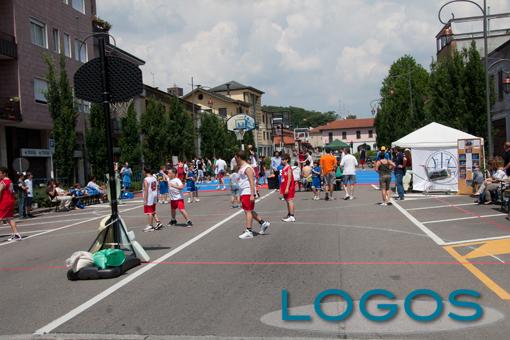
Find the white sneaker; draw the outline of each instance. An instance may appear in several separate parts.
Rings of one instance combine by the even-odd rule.
[[[21,241],[22,239],[21,235],[18,233],[16,234],[12,234],[11,237],[9,237],[7,241]]]
[[[287,222],[295,222],[296,220],[294,216],[289,216],[286,218],[282,218],[282,221]]]
[[[149,225],[147,225],[143,230],[143,232],[151,232],[155,230],[153,226]]]
[[[353,200],[354,198],[354,196],[349,196],[349,200]]]
[[[244,233],[238,236],[241,239],[250,239],[254,237],[252,231],[247,229],[243,232]]]
[[[192,202],[191,198],[188,198],[187,203],[192,203]]]
[[[200,199],[198,198],[193,199],[196,201],[194,202],[200,202]]]
[[[266,221],[261,225],[261,226],[259,234],[265,234],[265,233],[269,227],[270,226],[270,222]]]

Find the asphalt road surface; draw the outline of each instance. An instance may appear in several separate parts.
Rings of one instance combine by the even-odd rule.
[[[19,228],[25,238],[22,242],[6,243],[9,230],[4,224],[0,229],[0,336],[6,339],[26,338],[53,339],[156,339],[189,337],[248,338],[366,338],[505,339],[510,331],[510,326],[505,320],[510,314],[510,224],[496,206],[477,206],[468,197],[411,195],[389,207],[378,207],[379,193],[372,185],[357,187],[356,200],[343,201],[341,192],[334,201],[313,201],[311,193],[298,193],[296,199],[296,223],[284,223],[285,205],[274,192],[264,190],[256,208],[262,217],[272,223],[267,235],[260,235],[250,240],[238,240],[243,228],[243,212],[230,208],[228,192],[201,193],[201,202],[187,205],[194,227],[177,226],[150,233],[141,232],[146,223],[140,200],[128,201],[120,207],[121,215],[151,257],[151,262],[142,265],[115,279],[71,282],[66,279],[65,259],[78,250],[87,250],[94,239],[100,219],[110,211],[106,204],[64,213],[50,213],[19,223]],[[444,300],[444,312],[436,321],[425,323],[413,321],[403,310],[403,301],[410,292],[421,288],[433,290]],[[385,289],[393,293],[400,310],[390,322],[378,323],[363,318],[358,305],[361,295],[372,289]],[[325,322],[315,313],[313,305],[317,295],[327,289],[344,290],[353,300],[354,308],[351,317],[341,322]],[[456,322],[447,316],[455,307],[448,302],[449,293],[458,289],[470,289],[480,293],[480,299],[469,298],[482,306],[485,315],[477,322]],[[323,300],[323,311],[334,316],[346,309],[343,299],[331,296]],[[289,296],[287,312],[292,315],[311,315],[312,321],[282,321],[282,290],[286,290]],[[430,314],[437,306],[431,298],[421,297],[412,304],[418,314]],[[169,220],[169,205],[157,205],[164,223]],[[375,300],[368,305],[377,314]],[[470,314],[471,310],[457,309],[459,313]]]

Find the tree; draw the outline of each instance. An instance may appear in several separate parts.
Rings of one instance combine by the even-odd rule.
[[[307,110],[303,108],[290,106],[289,107],[275,106],[264,106],[263,110],[270,112],[289,112],[291,121],[292,127],[315,127],[326,124],[337,119],[336,113],[332,111],[322,112],[310,110]]]
[[[100,104],[93,103],[91,107],[89,118],[89,126],[86,131],[87,158],[91,169],[91,174],[101,179],[108,171],[108,162],[106,142],[106,117]]]
[[[227,130],[226,123],[216,115],[211,113],[207,113],[202,116],[202,124],[200,129],[201,137],[201,149],[204,156],[209,158],[216,157],[221,157],[225,159],[231,158],[240,148],[240,142],[237,141],[234,133]],[[253,144],[253,136],[250,132],[245,134],[243,140],[245,144]]]
[[[168,150],[167,159],[171,159],[171,156],[176,155],[181,159],[191,159],[194,155],[194,141],[193,120],[192,115],[184,110],[179,98],[173,96],[171,103],[169,115],[167,133],[168,131],[167,150]]]
[[[119,140],[120,154],[120,158],[121,162],[129,162],[132,167],[140,164],[141,158],[140,131],[139,125],[136,112],[132,103],[128,108],[127,112],[125,116],[121,118],[121,134]]]
[[[75,131],[77,114],[74,105],[72,92],[65,67],[65,56],[61,54],[59,63],[60,69],[59,79],[57,80],[55,67],[51,56],[44,56],[44,60],[48,66],[47,81],[48,79],[48,89],[46,95],[53,123],[53,137],[55,141],[55,150],[54,157],[56,172],[57,175],[70,183],[74,180],[74,152],[76,144],[76,133]]]
[[[353,114],[348,114],[350,115],[347,115],[345,119],[357,119],[357,116]]]
[[[389,145],[394,141],[404,136],[418,128],[428,123],[428,119],[424,105],[428,88],[429,76],[428,72],[420,65],[415,60],[412,56],[406,55],[394,62],[390,68],[388,75],[383,81],[380,91],[381,100],[380,104],[380,108],[375,119],[375,125],[377,132],[377,143],[380,145]]]
[[[158,102],[153,99],[149,99],[147,104],[146,111],[142,114],[140,126],[143,137],[142,148],[144,159],[144,165],[152,169],[158,169],[160,165],[164,162],[165,158],[168,154],[167,148],[168,144],[167,141],[168,113],[162,103]]]

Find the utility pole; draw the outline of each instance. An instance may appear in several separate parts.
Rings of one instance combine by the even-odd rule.
[[[196,111],[195,110],[195,103],[194,98],[195,94],[193,92],[195,88],[194,83],[193,77],[191,77],[192,99],[192,114],[193,126],[194,142],[195,156],[197,157],[201,157],[200,143],[199,136],[198,125],[198,120],[199,118]]]

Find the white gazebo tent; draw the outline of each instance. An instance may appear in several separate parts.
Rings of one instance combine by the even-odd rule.
[[[471,139],[477,137],[459,130],[437,123],[433,122],[411,133],[392,143],[393,146],[411,149],[413,178],[413,189],[419,191],[458,191],[458,156],[457,147],[458,139]],[[437,180],[432,180],[428,177],[433,173],[437,174],[445,170],[449,173],[449,177]]]

